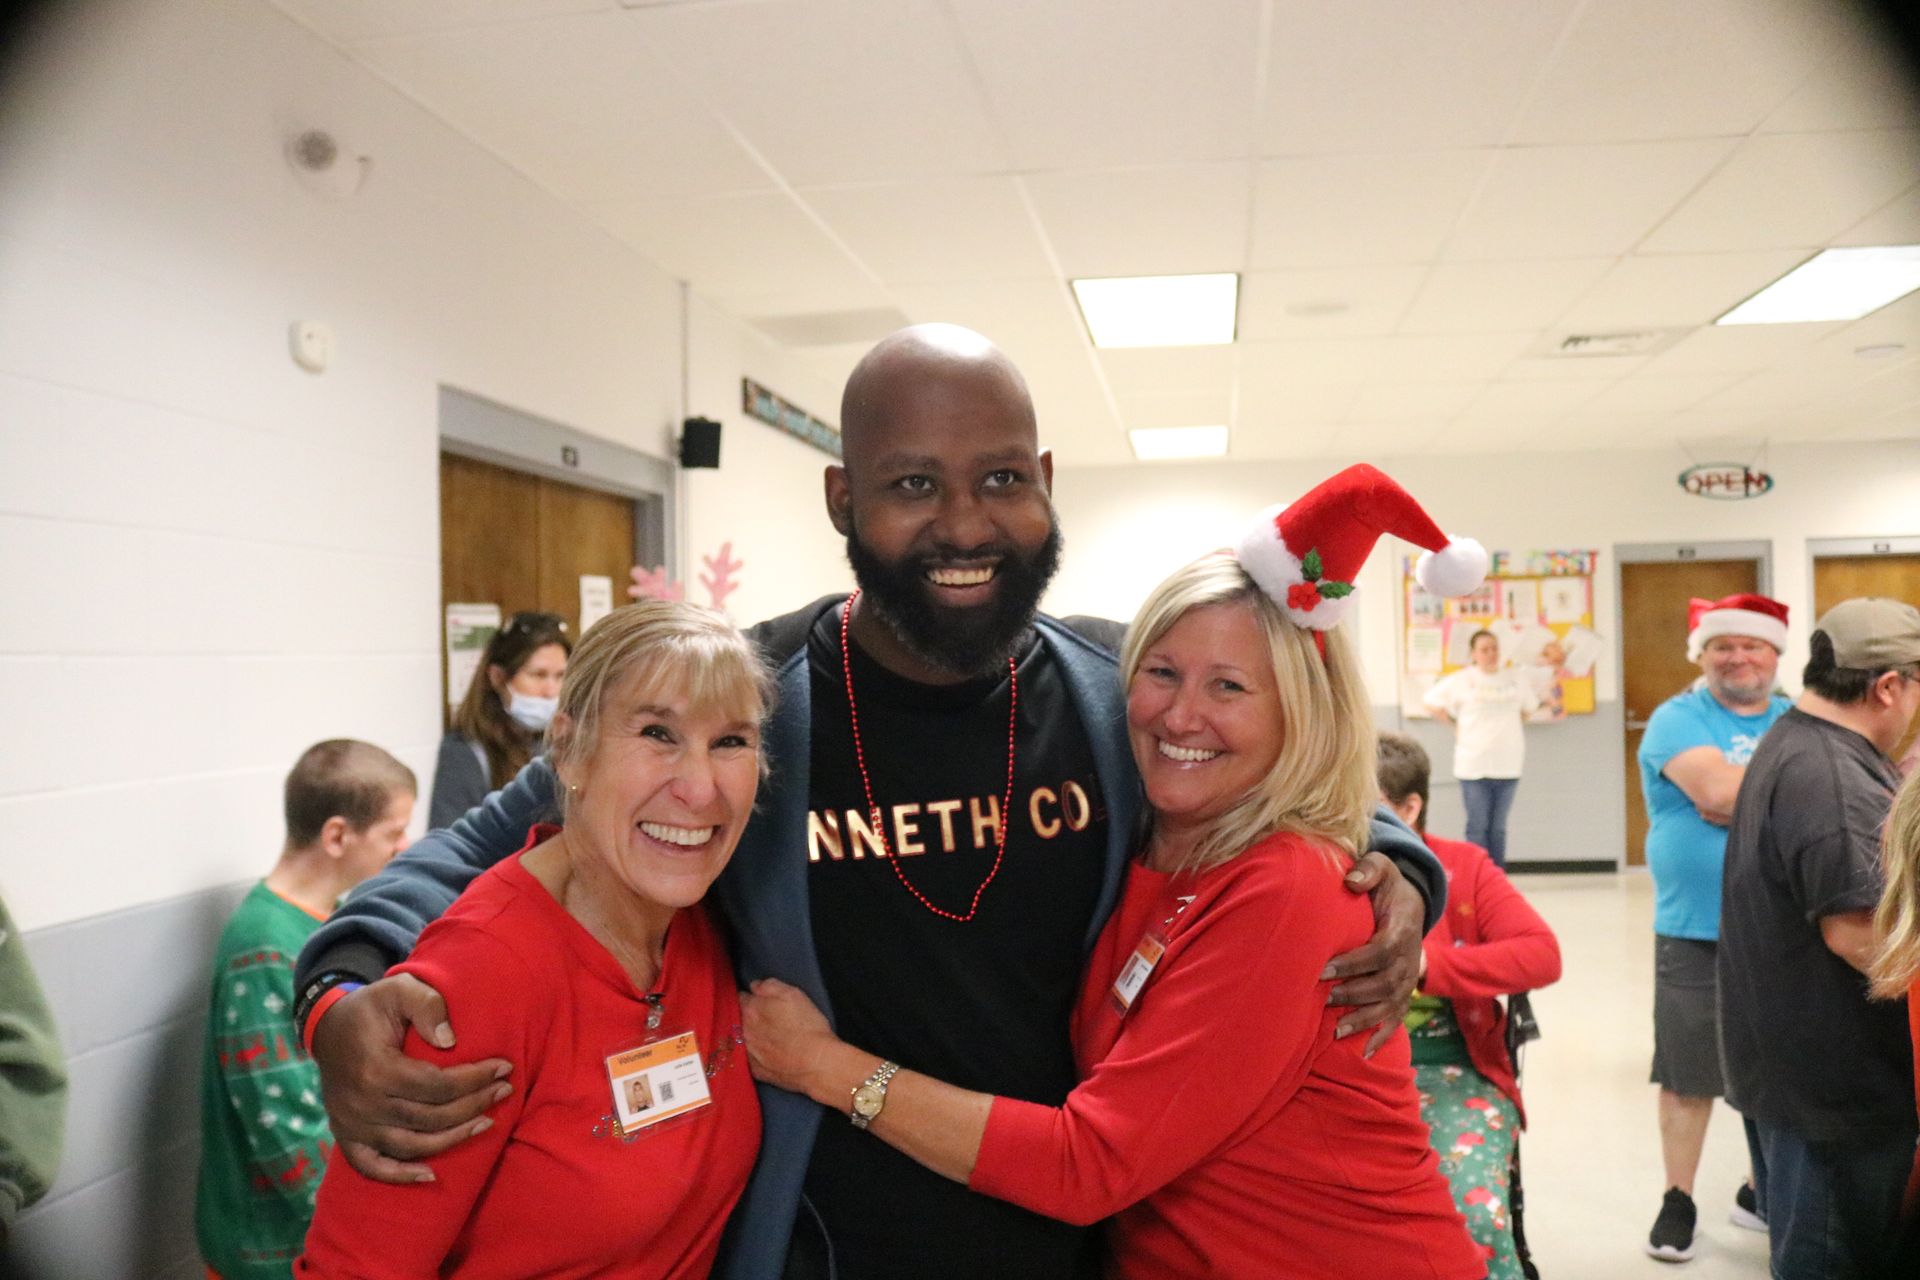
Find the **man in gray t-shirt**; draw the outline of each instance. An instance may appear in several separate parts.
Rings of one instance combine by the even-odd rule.
[[[1773,1274],[1782,1276],[1865,1277],[1887,1274],[1901,1196],[1913,1163],[1916,1135],[1913,1062],[1904,1001],[1869,1001],[1864,971],[1873,952],[1872,914],[1881,891],[1879,836],[1899,778],[1889,755],[1920,710],[1920,610],[1893,601],[1858,599],[1838,605],[1817,623],[1801,697],[1759,743],[1739,789],[1725,859],[1718,972],[1722,1047],[1728,1100],[1757,1125],[1766,1166]]]

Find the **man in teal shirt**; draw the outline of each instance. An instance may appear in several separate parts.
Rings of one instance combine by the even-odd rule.
[[[346,891],[377,872],[404,846],[417,790],[414,773],[381,748],[350,740],[329,740],[305,752],[285,781],[286,843],[273,870],[245,896],[223,931],[214,964],[202,1083],[202,1151],[196,1215],[199,1246],[209,1269],[222,1280],[288,1278],[301,1248],[331,1143],[317,1069],[303,1047],[293,1021],[294,963],[301,948]]]
[[[1792,704],[1773,690],[1779,656],[1786,643],[1786,606],[1760,595],[1738,594],[1715,601],[1690,601],[1688,657],[1702,667],[1702,680],[1663,703],[1650,719],[1637,755],[1650,825],[1645,844],[1646,861],[1655,883],[1655,986],[1653,1082],[1659,1085],[1659,1122],[1667,1192],[1645,1249],[1658,1260],[1681,1263],[1691,1258],[1696,1217],[1692,1191],[1714,1099],[1724,1092],[1718,1045],[1715,973],[1722,873],[1728,826],[1744,769],[1762,735]],[[1764,1171],[1756,1153],[1754,1182],[1737,1193],[1733,1222],[1764,1230]]]

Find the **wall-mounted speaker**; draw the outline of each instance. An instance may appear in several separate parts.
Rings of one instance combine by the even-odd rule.
[[[721,423],[707,418],[695,417],[684,420],[680,446],[680,462],[683,468],[718,468],[720,464]]]

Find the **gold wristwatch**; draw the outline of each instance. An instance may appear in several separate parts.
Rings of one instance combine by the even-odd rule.
[[[900,1068],[893,1062],[883,1060],[880,1066],[861,1084],[853,1089],[850,1119],[854,1127],[865,1130],[873,1120],[879,1116],[885,1104],[889,1081]]]

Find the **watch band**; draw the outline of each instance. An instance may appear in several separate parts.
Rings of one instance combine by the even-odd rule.
[[[900,1070],[898,1064],[884,1059],[878,1068],[861,1084],[852,1090],[853,1103],[849,1113],[850,1122],[858,1129],[865,1130],[884,1106],[889,1082],[895,1073]],[[863,1095],[872,1100],[871,1110],[863,1111],[860,1106]]]

